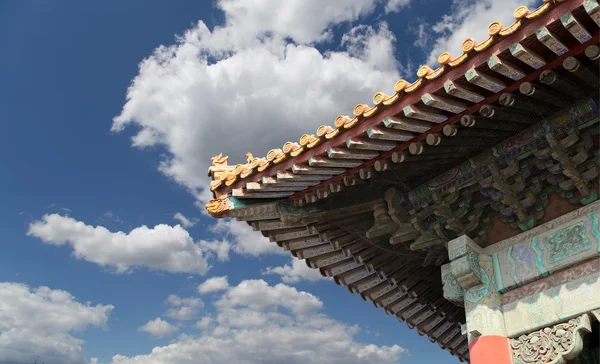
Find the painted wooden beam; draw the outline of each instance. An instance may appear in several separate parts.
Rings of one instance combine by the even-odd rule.
[[[582,24],[575,18],[571,12],[567,12],[560,17],[561,22],[564,27],[581,43],[585,43],[590,40],[591,40],[592,36]]]
[[[447,80],[444,84],[444,89],[446,93],[452,96],[475,103],[479,103],[486,98],[475,92],[457,84],[457,83],[451,80]]]
[[[438,124],[443,122],[449,119],[444,115],[435,113],[422,110],[417,107],[413,105],[407,105],[403,108],[403,112],[406,117],[422,120],[428,122],[436,123]]]
[[[301,181],[288,179],[279,180],[275,178],[271,177],[262,177],[262,184],[265,186],[274,186],[272,187],[281,186],[307,187],[314,185],[318,180]]]
[[[249,192],[281,192],[296,191],[300,191],[306,188],[305,186],[291,186],[279,185],[275,186],[271,185],[263,185],[257,182],[248,182],[246,185],[246,190]]]
[[[388,128],[402,130],[410,132],[424,133],[425,132],[432,128],[435,124],[427,122],[411,119],[403,117],[388,117],[383,120],[384,126]]]
[[[334,167],[349,168],[353,168],[359,166],[364,162],[362,160],[354,159],[348,159],[344,160],[340,159],[330,159],[326,157],[318,156],[313,156],[309,158],[308,163],[310,167]]]
[[[507,61],[502,60],[496,55],[492,55],[488,60],[487,64],[490,69],[498,73],[515,81],[517,81],[525,77],[526,75],[524,71],[518,67]]]
[[[544,102],[552,105],[565,106],[571,102],[570,100],[559,96],[552,93],[547,90],[542,89],[542,87],[537,86],[530,82],[523,82],[519,87],[519,91],[524,95]]]
[[[595,0],[585,0],[583,6],[584,4],[584,8],[590,17],[595,21],[598,26],[600,26],[600,7],[599,3]]]
[[[307,165],[303,164],[292,164],[292,173],[299,175],[337,175],[342,173],[346,170],[342,168],[327,168],[311,167]]]
[[[516,109],[504,107],[497,107],[487,104],[489,105],[484,105],[480,108],[479,113],[482,116],[486,118],[492,118],[501,120],[518,122],[523,123],[529,123],[534,121],[537,119],[535,115]]]
[[[513,122],[497,120],[497,119],[484,118],[480,116],[468,115],[464,115],[461,119],[461,125],[467,128],[485,129],[489,129],[505,131],[518,131],[523,128],[522,124]]]
[[[388,151],[395,148],[398,144],[392,141],[378,140],[373,140],[362,138],[352,137],[346,138],[346,146],[350,149],[370,150],[375,151]]]
[[[580,86],[573,82],[569,79],[565,77],[560,75],[554,71],[550,70],[546,70],[541,74],[539,79],[541,83],[566,96],[567,97],[572,97],[581,98],[585,96],[585,93]]]
[[[467,109],[467,105],[463,103],[444,97],[429,93],[425,93],[421,98],[424,104],[435,108],[457,114],[461,113]]]
[[[478,71],[474,68],[470,68],[465,74],[467,81],[474,85],[478,86],[493,92],[498,92],[504,89],[506,85],[503,81],[492,76],[484,74]]]
[[[580,80],[592,87],[597,87],[598,83],[598,77],[588,69],[584,66],[581,63],[577,58],[570,56],[565,59],[562,64],[563,68],[575,76]]]
[[[288,181],[293,182],[300,182],[298,181],[306,182],[310,181],[311,182],[317,183],[321,181],[326,180],[332,177],[332,175],[325,175],[327,174],[320,175],[300,175],[289,172],[281,171],[277,171],[277,181],[280,182]]]
[[[560,56],[568,52],[569,48],[565,45],[545,26],[543,26],[536,31],[536,35],[537,39],[549,49],[557,55]]]
[[[526,47],[522,45],[518,42],[516,42],[509,47],[509,50],[512,56],[520,60],[535,69],[538,69],[546,65],[546,62],[543,57]]]
[[[238,198],[242,199],[249,198],[278,198],[287,197],[293,194],[293,192],[250,192],[244,189],[232,189],[232,196]]]
[[[365,150],[359,150],[346,148],[336,147],[331,147],[327,149],[327,154],[329,158],[338,159],[361,159],[366,160],[374,158],[380,154],[378,152]]]
[[[413,138],[414,134],[405,131],[386,128],[381,128],[374,126],[367,129],[367,134],[370,139],[373,139],[389,141],[407,141]]]

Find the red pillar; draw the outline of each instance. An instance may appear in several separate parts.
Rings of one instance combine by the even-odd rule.
[[[508,338],[502,336],[486,335],[487,336],[482,336],[475,339],[469,344],[470,362],[472,364],[512,364],[511,351]]]

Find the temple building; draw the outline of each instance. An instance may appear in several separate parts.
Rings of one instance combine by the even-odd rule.
[[[394,95],[375,93],[371,104],[357,104],[351,116],[337,116],[333,126],[322,125],[317,130],[269,151],[264,159],[247,154],[245,164],[230,165],[222,154],[212,159],[210,188],[215,197],[205,207],[214,218],[231,217],[251,225],[254,230],[360,298],[376,306],[461,360],[475,364],[568,363],[598,363],[600,305],[599,154],[599,44],[600,6],[596,0],[545,1],[538,9],[516,8],[513,24],[490,23],[486,40],[465,39],[461,55],[440,54],[438,68],[420,67],[415,82],[396,81]]]

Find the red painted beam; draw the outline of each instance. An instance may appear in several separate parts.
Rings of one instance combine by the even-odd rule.
[[[527,23],[514,34],[501,40],[492,46],[456,68],[452,68],[437,79],[425,82],[423,86],[415,92],[405,95],[400,101],[363,122],[355,127],[344,132],[332,140],[326,141],[294,158],[290,158],[262,172],[254,174],[246,178],[237,181],[231,186],[223,188],[222,192],[226,192],[236,188],[243,188],[247,182],[261,181],[262,177],[273,176],[277,171],[290,170],[293,164],[306,162],[310,157],[326,153],[329,147],[339,145],[344,142],[346,138],[358,136],[366,132],[369,127],[379,124],[384,118],[398,114],[407,105],[416,103],[424,93],[436,91],[443,87],[444,82],[448,79],[455,79],[460,77],[470,68],[484,63],[492,55],[507,48],[513,43],[523,40],[543,25],[553,22],[566,12],[581,6],[584,0],[573,0],[557,4],[547,13]],[[381,157],[367,162],[361,166],[346,172],[329,180],[289,197],[289,199],[296,199],[307,193],[324,186],[331,182],[340,180],[345,176],[375,163]],[[429,131],[398,147],[394,151],[406,149],[410,143],[424,139],[428,134],[441,131],[444,126],[456,122],[459,118],[453,117]]]

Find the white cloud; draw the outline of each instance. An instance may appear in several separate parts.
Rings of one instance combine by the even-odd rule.
[[[69,292],[42,287],[31,289],[24,284],[3,282],[0,286],[0,358],[5,361],[25,362],[32,363],[38,355],[47,363],[80,363],[85,362],[84,353],[81,346],[83,341],[73,336],[71,332],[84,330],[89,327],[97,327],[106,328],[109,315],[114,307],[110,305],[97,305],[93,306],[89,303],[79,303]]]
[[[385,10],[386,14],[393,12],[399,12],[402,8],[406,7],[410,4],[410,0],[388,0],[387,5],[386,3]]]
[[[257,156],[265,155],[269,149],[281,146],[288,140],[297,140],[303,133],[315,131],[322,124],[332,125],[337,114],[350,114],[357,103],[369,102],[376,91],[393,92],[393,84],[399,77],[393,52],[394,36],[383,23],[377,27],[359,26],[349,32],[340,51],[321,53],[312,44],[327,38],[332,25],[346,21],[352,21],[372,11],[378,0],[293,0],[282,2],[276,6],[264,1],[229,0],[217,2],[216,6],[225,12],[225,25],[209,30],[202,21],[181,36],[175,45],[159,47],[139,65],[139,72],[127,92],[127,101],[119,115],[113,119],[112,131],[119,132],[131,124],[140,128],[132,140],[132,145],[141,148],[158,145],[166,147],[167,156],[158,167],[160,171],[189,189],[196,198],[206,200],[210,195],[205,188],[208,183],[206,172],[211,157],[221,152],[231,156],[230,163],[244,162],[245,152],[250,151]],[[277,248],[253,242],[255,250],[247,249],[245,242],[235,246],[250,254]]]
[[[220,262],[224,262],[229,260],[229,253],[231,249],[232,245],[228,240],[224,239],[222,240],[216,240],[210,241],[200,240],[198,243],[201,248],[209,255],[215,255]]]
[[[429,24],[423,23],[421,23],[413,31],[416,37],[415,41],[414,41],[413,45],[420,48],[426,48],[429,43],[429,41],[431,34],[426,30],[429,28]]]
[[[194,243],[188,232],[180,226],[157,225],[153,228],[142,226],[134,229],[128,233],[122,232],[112,232],[101,226],[93,227],[75,219],[55,214],[43,216],[42,220],[31,223],[27,234],[41,239],[46,243],[59,246],[66,244],[72,247],[75,257],[92,262],[104,267],[110,267],[117,273],[126,273],[137,267],[142,267],[174,273],[184,273],[205,274],[209,268],[208,264],[203,255],[200,247]]]
[[[229,285],[227,276],[223,276],[219,277],[212,277],[208,279],[202,283],[197,287],[198,292],[201,294],[216,292],[225,290],[229,288]]]
[[[313,362],[337,364],[370,363],[386,364],[395,363],[406,353],[405,349],[397,345],[389,347],[363,343],[355,341],[354,337],[359,330],[357,326],[350,326],[317,312],[322,306],[321,300],[309,294],[281,284],[271,287],[265,281],[243,281],[238,286],[232,287],[215,303],[217,314],[215,318],[204,318],[196,324],[203,332],[198,336],[185,335],[169,345],[155,348],[149,354],[130,357],[119,355],[113,357],[113,364],[149,363],[241,363],[302,363]],[[300,302],[297,306],[293,302]]]
[[[283,307],[288,309],[295,314],[306,314],[314,312],[320,309],[323,305],[322,301],[313,295],[307,292],[299,291],[295,288],[282,284],[271,286],[263,280],[247,280],[240,283],[238,286],[230,288],[219,301],[215,302],[215,306],[221,309],[230,308],[234,308],[240,306],[259,311],[263,311],[268,308]]]
[[[269,267],[264,270],[261,274],[279,274],[281,277],[283,282],[290,284],[291,283],[295,283],[302,280],[312,281],[316,281],[320,280],[325,279],[318,270],[310,268],[306,264],[304,260],[296,259],[292,257],[291,260],[291,266],[286,264],[287,265],[276,267]]]
[[[217,6],[225,13],[225,25],[214,29],[211,38],[205,41],[214,50],[220,50],[219,45],[224,50],[246,48],[257,44],[259,40],[269,36],[276,39],[290,38],[297,44],[309,44],[327,39],[330,35],[330,27],[335,24],[356,19],[373,11],[378,0],[346,0],[342,2],[335,0],[288,0],[274,7],[272,2],[261,0],[222,0],[217,2]]]
[[[179,221],[184,228],[189,228],[195,225],[197,221],[193,221],[189,219],[182,214],[178,212],[174,214],[173,218]]]
[[[149,321],[138,329],[138,331],[144,332],[156,337],[160,338],[162,337],[171,335],[179,330],[179,327],[171,324],[165,321],[160,318],[156,318]]]
[[[213,321],[212,317],[208,316],[205,316],[197,322],[195,326],[199,329],[201,330],[205,330],[209,328],[213,322]]]
[[[196,298],[192,297],[188,298],[181,298],[176,295],[170,295],[165,302],[167,306],[171,307],[166,311],[165,316],[176,320],[189,320],[196,317],[203,306],[204,308],[204,304],[200,298]]]
[[[285,255],[289,254],[261,234],[255,231],[247,224],[238,222],[233,219],[220,219],[211,227],[211,231],[223,237],[232,240],[228,247],[232,248],[235,252],[242,255],[257,256],[265,254],[276,254]],[[210,248],[205,242],[204,247]],[[218,247],[224,249],[223,244]]]
[[[526,5],[532,9],[538,4],[542,2],[538,0],[488,0],[484,1],[472,0],[454,0],[450,14],[444,15],[442,19],[431,28],[433,33],[431,37],[437,39],[435,44],[429,55],[427,64],[436,66],[438,56],[447,51],[456,56],[462,55],[461,46],[462,42],[468,38],[472,38],[480,42],[488,38],[487,29],[488,25],[492,22],[498,20],[505,26],[509,26],[514,20],[513,13],[515,9],[521,5]]]

